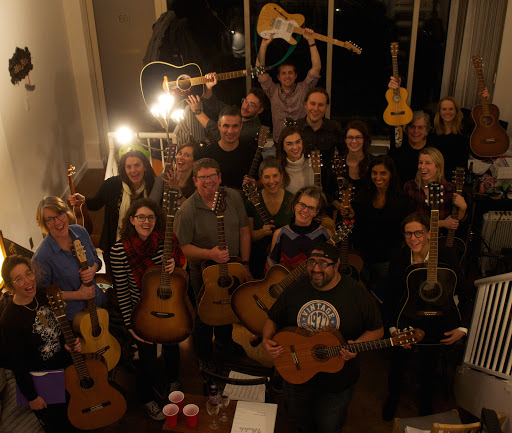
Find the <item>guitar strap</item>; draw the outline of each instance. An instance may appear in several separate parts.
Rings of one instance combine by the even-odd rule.
[[[283,57],[283,58],[276,63],[272,65],[268,66],[263,65],[260,60],[260,64],[266,69],[269,69],[274,68],[282,63],[290,56],[297,46],[300,41],[302,37],[302,35],[298,34],[300,35],[296,35],[297,44],[293,45],[291,43],[288,49],[288,50]],[[257,42],[257,38],[258,34],[255,26],[254,33],[254,44],[256,52],[257,53],[259,52]]]

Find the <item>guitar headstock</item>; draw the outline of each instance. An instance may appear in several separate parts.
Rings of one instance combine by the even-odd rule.
[[[404,329],[404,331],[397,334],[391,337],[392,342],[393,346],[401,346],[409,344],[415,344],[423,340],[425,334],[422,330],[418,328],[414,328],[410,327],[409,329]]]
[[[462,191],[465,180],[465,169],[462,167],[457,167],[454,171],[453,183],[455,184],[455,188],[457,193],[460,194]]]
[[[70,178],[74,175],[76,174],[75,169],[75,167],[74,166],[70,164],[68,170],[68,177],[70,177]]]
[[[79,239],[73,240],[73,244],[76,256],[78,259],[80,263],[87,263],[87,259],[85,250],[83,246],[83,245]]]
[[[397,42],[391,42],[390,47],[391,56],[395,57],[396,56],[398,55],[399,49],[399,43]]]
[[[429,190],[428,200],[426,200],[428,204],[432,210],[439,210],[440,203],[443,203],[444,187],[440,183],[436,182],[432,182],[425,187]]]
[[[312,150],[310,156],[310,161],[313,172],[318,175],[321,174],[321,170],[322,164],[321,159],[321,155],[319,150]]]
[[[252,182],[245,183],[242,188],[245,194],[250,201],[255,205],[259,203],[259,200],[257,194],[257,189],[256,184]]]
[[[219,191],[215,192],[215,194],[212,207],[212,211],[218,216],[223,215],[224,211],[225,211],[226,205],[225,200],[226,192],[224,189],[220,188],[219,187]]]
[[[359,55],[362,51],[362,48],[355,44],[351,41],[347,41],[345,42],[344,43],[344,48],[345,48],[350,51],[354,52]]]
[[[283,123],[285,128],[289,126],[295,126],[297,125],[297,121],[289,117],[286,117]]]
[[[264,148],[266,143],[267,137],[270,131],[270,128],[267,126],[261,125],[258,134],[258,144],[257,144],[259,148]]]
[[[334,156],[332,167],[335,173],[338,178],[343,177],[345,176],[346,168],[346,164],[345,159],[340,156],[336,156],[335,158]]]
[[[482,58],[479,56],[475,55],[473,56],[472,57],[472,61],[474,66],[477,71],[481,70],[483,65]]]
[[[166,147],[164,151],[164,156],[165,166],[164,170],[167,171],[170,169],[174,168],[176,156],[176,153],[177,145],[171,142]]]
[[[351,232],[352,232],[354,225],[354,221],[352,218],[351,220],[347,220],[340,224],[339,225],[331,237],[329,241],[331,243],[334,245],[346,239]]]
[[[167,215],[174,215],[177,209],[178,205],[178,191],[175,190],[170,188],[166,188],[164,191],[163,196],[162,207],[167,210]]]
[[[52,309],[57,317],[61,316],[65,316],[65,302],[62,296],[62,292],[60,288],[55,285],[46,288],[46,294],[50,305]]]
[[[262,66],[252,66],[247,69],[247,75],[249,75],[253,78],[255,78],[259,75],[261,75],[265,73],[266,72],[266,68]]]
[[[348,207],[352,201],[354,196],[354,187],[349,183],[345,181],[344,188],[339,191],[340,197],[340,202],[341,202],[343,206]]]

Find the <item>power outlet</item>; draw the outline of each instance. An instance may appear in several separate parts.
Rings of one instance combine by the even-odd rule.
[[[32,237],[30,238],[29,239],[29,244],[31,249],[33,249],[34,245]]]

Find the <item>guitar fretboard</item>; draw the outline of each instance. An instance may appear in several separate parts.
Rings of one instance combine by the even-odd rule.
[[[170,274],[164,269],[170,259],[171,259],[173,250],[173,232],[174,214],[168,214],[166,217],[166,225],[164,243],[164,247],[162,257],[162,269],[160,279],[160,291],[164,296],[168,297],[172,295],[172,290],[170,286]]]
[[[457,167],[455,173],[455,185],[457,194],[461,194],[462,192],[464,180],[465,172],[464,168]],[[456,229],[449,229],[446,242],[446,246],[451,248],[454,244],[454,241]],[[451,217],[458,220],[458,213],[459,209],[457,206],[453,205]]]
[[[237,71],[215,74],[218,81],[236,78],[242,77],[247,75],[247,70],[241,70]],[[209,81],[203,76],[198,77],[194,77],[186,80],[189,81],[191,86],[206,84],[205,83]],[[168,82],[170,87],[174,87],[178,86],[177,81]]]
[[[224,218],[223,214],[219,214],[221,215],[217,215],[217,228],[218,242],[218,246],[219,250],[226,250],[226,245],[224,225]],[[226,263],[219,264],[220,272],[220,277],[229,277],[228,268],[228,264]]]
[[[428,261],[427,270],[427,282],[431,284],[437,284],[438,249],[439,229],[439,210],[432,209],[431,212],[430,235],[429,257]]]
[[[488,101],[483,95],[483,92],[486,86],[485,83],[483,74],[482,65],[481,64],[474,61],[474,66],[476,70],[478,79],[478,83],[479,95],[482,107],[482,112],[483,116],[490,116]]]
[[[382,339],[384,340],[379,340],[364,342],[349,344],[328,347],[318,348],[313,350],[314,353],[321,356],[330,358],[332,357],[339,356],[342,349],[345,349],[353,353],[357,353],[374,350],[381,349],[393,346],[392,339]]]

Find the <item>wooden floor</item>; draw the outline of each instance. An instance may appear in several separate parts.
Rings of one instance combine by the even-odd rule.
[[[387,358],[389,350],[404,350],[399,348],[383,350],[359,354],[361,365],[361,376],[357,384],[355,393],[349,408],[349,413],[344,433],[379,433],[392,431],[392,422],[384,422],[381,417],[382,406],[386,396],[387,388],[387,375],[389,362]],[[151,420],[145,413],[142,407],[136,403],[135,388],[135,380],[133,370],[127,365],[120,364],[115,371],[115,380],[123,388],[128,404],[127,414],[118,423],[96,431],[106,433],[137,432],[152,433],[161,431],[162,423]],[[180,344],[181,361],[180,378],[185,393],[199,394],[203,392],[203,381],[200,376],[190,337]],[[103,181],[104,172],[100,170],[89,170],[76,186],[76,191],[88,197],[93,197]],[[400,417],[417,416],[418,410],[415,401],[417,400],[416,389],[412,388],[405,390],[398,408],[396,415]],[[280,429],[279,433],[287,433],[286,415],[281,394],[275,394],[279,408],[278,413]],[[446,410],[456,407],[453,399],[444,395],[440,395],[436,400],[434,410],[439,411]],[[103,217],[103,210],[91,213],[94,224],[94,238],[99,239]],[[253,351],[252,355],[256,358],[262,360],[265,355],[259,347]],[[238,341],[246,337],[246,333],[238,329],[233,338]],[[205,414],[205,408],[201,408]]]

